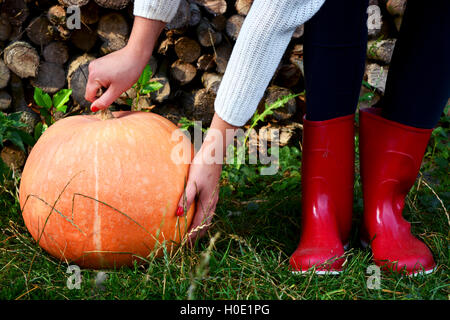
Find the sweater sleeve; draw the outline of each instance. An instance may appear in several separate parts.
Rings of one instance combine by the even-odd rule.
[[[177,12],[180,0],[135,0],[133,14],[136,16],[144,17],[144,18],[166,22],[170,22],[173,18]]]
[[[321,7],[325,0],[255,0],[243,24],[237,40],[235,44],[214,103],[215,110],[219,117],[230,124],[237,126],[242,126],[252,117],[287,47],[296,28],[311,18]]]

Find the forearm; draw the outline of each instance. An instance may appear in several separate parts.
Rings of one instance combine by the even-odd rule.
[[[132,31],[126,48],[137,61],[143,61],[147,62],[151,56],[156,42],[166,23],[171,21],[177,12],[180,0],[136,0],[134,3],[134,9],[133,11],[135,18]]]
[[[215,110],[222,119],[236,126],[242,126],[251,118],[289,43],[295,28],[310,19],[323,4],[324,0],[255,0],[245,20],[229,61],[215,101]]]
[[[238,127],[234,126],[220,118],[218,114],[215,113],[209,129],[202,145],[199,151],[200,157],[194,161],[199,162],[206,164],[215,165],[222,165],[226,152],[228,145],[234,141],[232,138]]]
[[[165,22],[157,20],[153,20],[137,16],[136,15],[134,22],[131,34],[128,42],[126,48],[130,53],[134,55],[135,59],[144,63],[148,62],[151,56],[156,42],[161,32],[165,25]]]

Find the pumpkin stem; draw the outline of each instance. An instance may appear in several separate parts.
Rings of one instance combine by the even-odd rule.
[[[103,121],[111,119],[113,119],[116,117],[113,114],[109,109],[110,108],[106,108],[106,109],[101,110],[98,115],[98,118]]]

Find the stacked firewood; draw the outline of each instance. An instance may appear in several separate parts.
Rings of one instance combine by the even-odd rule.
[[[41,120],[33,100],[33,87],[38,87],[51,95],[63,88],[69,88],[73,91],[67,114],[89,112],[89,103],[84,98],[89,62],[94,59],[123,48],[129,37],[133,20],[133,0],[0,0],[0,112],[24,112],[31,133],[35,124]],[[181,0],[176,16],[166,27],[159,38],[149,63],[153,72],[153,80],[158,81],[164,86],[157,91],[139,99],[139,108],[160,113],[176,123],[182,117],[202,121],[205,126],[209,125],[214,112],[214,100],[234,45],[242,25],[254,0]],[[369,25],[372,18],[373,26],[369,28],[368,60],[365,79],[373,88],[362,87],[361,95],[374,88],[374,99],[366,103],[373,104],[384,92],[384,83],[406,0],[370,0]],[[260,104],[259,109],[285,95],[304,91],[303,70],[303,26],[298,27]],[[276,110],[265,125],[287,129],[282,144],[287,144],[299,127],[305,108],[305,98],[301,95],[287,104],[284,108]],[[131,88],[117,100],[112,108],[125,109],[137,93]],[[78,7],[81,21],[76,21]],[[378,21],[375,11],[381,14]]]

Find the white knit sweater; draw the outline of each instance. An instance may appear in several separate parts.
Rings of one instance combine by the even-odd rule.
[[[219,117],[230,124],[237,126],[242,126],[252,117],[285,51],[296,28],[311,18],[326,0],[255,0],[243,24],[229,61],[215,100],[215,110]],[[134,9],[134,15],[169,23],[176,13],[180,0],[135,0]]]

